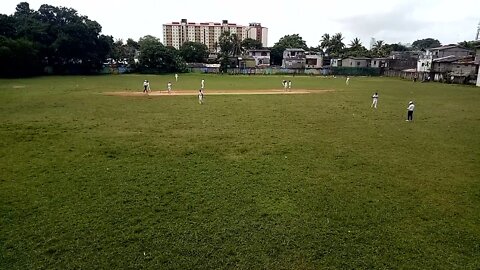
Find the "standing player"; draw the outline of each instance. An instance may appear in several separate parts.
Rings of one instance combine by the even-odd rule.
[[[175,81],[178,82],[178,74],[175,74]]]
[[[143,85],[143,93],[148,93],[148,81],[146,80],[144,80]]]
[[[288,83],[288,87],[289,91],[291,91],[292,85],[292,83],[289,79]]]
[[[346,85],[349,85],[349,81],[350,79],[348,75],[346,78],[346,83],[345,81]]]
[[[379,93],[375,92],[372,97],[372,103],[371,107],[374,107],[375,109],[377,108],[378,98],[378,94]]]
[[[284,91],[287,91],[288,85],[288,83],[285,79],[283,82]]]
[[[203,78],[201,81],[201,89],[204,89],[205,87],[205,81]]]
[[[413,121],[413,114],[415,106],[413,101],[410,101],[408,106],[407,109],[407,120],[405,121]]]
[[[199,104],[203,104],[204,96],[203,90],[201,89],[200,89],[198,94]]]
[[[167,88],[169,95],[171,93],[172,89],[172,84],[173,83],[169,82],[167,84]]]

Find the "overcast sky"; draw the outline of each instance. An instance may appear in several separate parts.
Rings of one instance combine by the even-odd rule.
[[[332,1],[312,0],[271,0],[245,0],[239,1],[217,0],[187,0],[173,1],[137,0],[133,1],[121,0],[112,1],[102,0],[29,0],[30,8],[36,10],[43,4],[74,8],[81,14],[100,23],[103,28],[103,34],[111,35],[116,39],[132,38],[136,40],[145,35],[153,35],[163,40],[162,24],[180,20],[184,18],[191,22],[220,22],[225,19],[232,23],[247,25],[251,22],[258,22],[269,29],[268,45],[271,46],[286,34],[298,34],[306,41],[308,46],[317,46],[324,33],[334,34],[340,31],[345,37],[344,42],[348,45],[353,38],[359,37],[365,47],[370,48],[370,39],[383,40],[388,43],[411,43],[416,40],[430,37],[438,39],[443,44],[456,43],[461,41],[474,39],[480,18],[480,0],[458,0],[454,1],[438,0],[341,0]],[[0,0],[0,13],[10,15],[14,13],[16,6],[21,0]]]

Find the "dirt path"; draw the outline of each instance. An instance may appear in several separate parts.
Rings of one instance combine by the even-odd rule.
[[[295,89],[290,90],[292,91],[287,91],[276,89],[272,89],[268,90],[204,90],[205,95],[255,95],[278,94],[300,94],[321,93],[335,91],[333,90],[317,90]],[[147,96],[174,96],[193,95],[197,95],[199,91],[189,90],[178,90],[170,92],[170,94],[166,91],[152,91]],[[141,92],[130,92],[123,91],[119,92],[105,92],[102,94],[113,96],[144,96],[148,94]]]

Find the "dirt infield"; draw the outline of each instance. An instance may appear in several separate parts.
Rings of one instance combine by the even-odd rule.
[[[276,89],[272,89],[268,90],[205,90],[204,93],[206,95],[256,95],[279,94],[306,94],[317,93],[330,92],[335,90],[317,90],[295,89],[290,90],[292,91],[287,91]],[[142,92],[128,92],[124,91],[120,92],[104,92],[103,94],[111,96],[168,96],[176,96],[193,95],[197,95],[199,91],[189,90],[178,90],[170,92],[170,94],[166,91],[152,91],[147,94]]]

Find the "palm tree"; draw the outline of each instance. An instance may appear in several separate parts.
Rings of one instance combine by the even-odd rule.
[[[353,39],[349,45],[351,50],[357,50],[362,47],[362,44],[359,38],[357,38],[357,37]]]
[[[386,56],[387,52],[386,51],[385,42],[382,40],[378,40],[372,47],[372,51],[376,56],[381,57]]]
[[[328,53],[328,50],[331,44],[330,35],[327,33],[325,33],[322,37],[320,41],[320,47],[325,51],[323,52]]]
[[[230,35],[230,41],[232,45],[231,55],[234,56],[239,56],[242,52],[243,48],[242,47],[242,43],[240,39],[236,33]]]
[[[345,47],[345,45],[343,42],[344,37],[343,36],[341,33],[336,33],[331,39],[331,43],[330,50],[331,54],[335,56],[341,56]]]
[[[385,44],[386,43],[382,40],[378,40],[372,47],[372,49],[379,50],[383,48]]]

